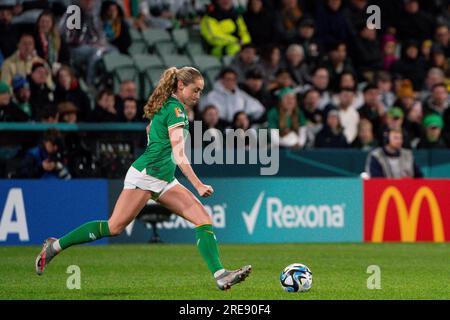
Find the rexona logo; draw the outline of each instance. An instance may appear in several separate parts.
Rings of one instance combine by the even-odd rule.
[[[270,228],[344,228],[344,214],[345,204],[335,204],[331,205],[325,204],[314,205],[310,204],[284,204],[281,199],[277,197],[268,197],[264,200],[265,192],[261,192],[258,197],[250,212],[241,212],[248,232],[252,236],[259,215],[261,211],[261,206],[263,206],[263,212],[265,212],[266,226]]]

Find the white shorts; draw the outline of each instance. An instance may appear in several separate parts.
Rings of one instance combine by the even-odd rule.
[[[166,181],[157,178],[146,174],[144,168],[142,172],[131,166],[127,172],[124,182],[124,189],[134,189],[138,188],[143,190],[147,190],[152,192],[152,199],[155,200],[167,191],[179,183],[176,178],[170,183]]]

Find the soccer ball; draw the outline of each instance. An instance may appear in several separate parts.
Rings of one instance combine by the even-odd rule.
[[[312,284],[312,273],[306,265],[298,263],[294,263],[287,266],[281,273],[280,278],[280,282],[283,289],[288,292],[302,292],[307,291],[311,288]]]

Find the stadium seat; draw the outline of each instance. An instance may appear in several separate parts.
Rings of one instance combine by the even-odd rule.
[[[143,31],[142,35],[149,48],[150,48],[155,52],[161,55],[161,56],[167,53],[168,50],[172,52],[174,47],[176,49],[175,45],[172,40],[170,33],[164,29],[159,29],[151,28]],[[155,45],[158,44],[158,46]]]
[[[112,85],[115,93],[119,92],[119,87],[121,82],[127,80],[138,81],[138,73],[134,63],[132,59],[127,55],[122,54],[114,52],[106,55],[103,58],[103,62],[106,72],[112,76],[113,81]]]
[[[222,57],[222,61],[224,66],[229,66],[234,58],[234,56],[230,56],[226,55]]]
[[[166,67],[170,67],[174,66],[178,68],[180,68],[186,66],[190,66],[193,64],[189,57],[185,55],[166,55],[161,58],[166,66]]]
[[[190,42],[186,44],[185,51],[191,58],[192,59],[197,55],[199,55],[206,54],[206,53],[201,43],[199,42]]]
[[[160,69],[157,68],[147,69],[144,74],[143,89],[144,97],[147,97],[151,91],[155,88],[159,81],[162,74],[165,69],[165,66]],[[151,85],[146,85],[149,83]]]
[[[196,67],[201,71],[205,71],[209,69],[219,69],[219,71],[222,67],[222,64],[218,58],[211,55],[201,54],[193,57],[193,62]]]
[[[176,29],[172,31],[172,36],[177,48],[179,51],[183,51],[188,43],[189,41],[188,29]]]
[[[141,33],[137,30],[133,28],[130,28],[130,34],[132,41],[132,42],[128,50],[129,54],[137,54],[146,53],[148,50],[147,43],[145,42],[143,37]]]
[[[144,54],[133,54],[132,58],[137,69],[140,73],[144,72],[148,69],[153,68],[164,68],[164,64],[160,57],[156,55]]]
[[[175,43],[173,42],[157,42],[154,47],[157,54],[162,57],[165,55],[170,54],[177,54],[177,48]]]
[[[193,57],[194,66],[198,68],[203,74],[207,82],[206,84],[207,90],[212,88],[216,78],[222,68],[222,63],[217,57],[209,55],[204,54],[200,54]]]
[[[140,79],[140,85],[141,99],[146,99],[150,93],[154,88],[157,84],[162,73],[165,69],[165,66],[160,57],[156,55],[142,54],[137,54],[132,56],[135,66],[139,73]]]

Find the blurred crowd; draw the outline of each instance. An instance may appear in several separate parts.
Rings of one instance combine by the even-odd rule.
[[[204,50],[226,62],[212,87],[189,115],[191,121],[202,120],[204,129],[215,128],[225,133],[227,129],[276,128],[280,130],[271,142],[286,148],[354,148],[369,150],[382,145],[389,130],[400,130],[403,135],[403,148],[450,148],[450,65],[450,1],[446,0],[314,0],[250,0],[246,1],[220,0],[206,1],[184,0],[131,0],[103,1],[85,0],[73,1],[81,10],[81,25],[79,29],[66,28],[71,15],[65,11],[72,1],[1,0],[0,5],[0,121],[67,122],[141,122],[144,102],[139,97],[137,83],[131,80],[122,81],[117,92],[106,86],[100,64],[102,57],[111,52],[127,53],[132,42],[130,30],[191,28],[199,32]],[[381,8],[381,29],[370,23],[367,7],[374,4]]]

